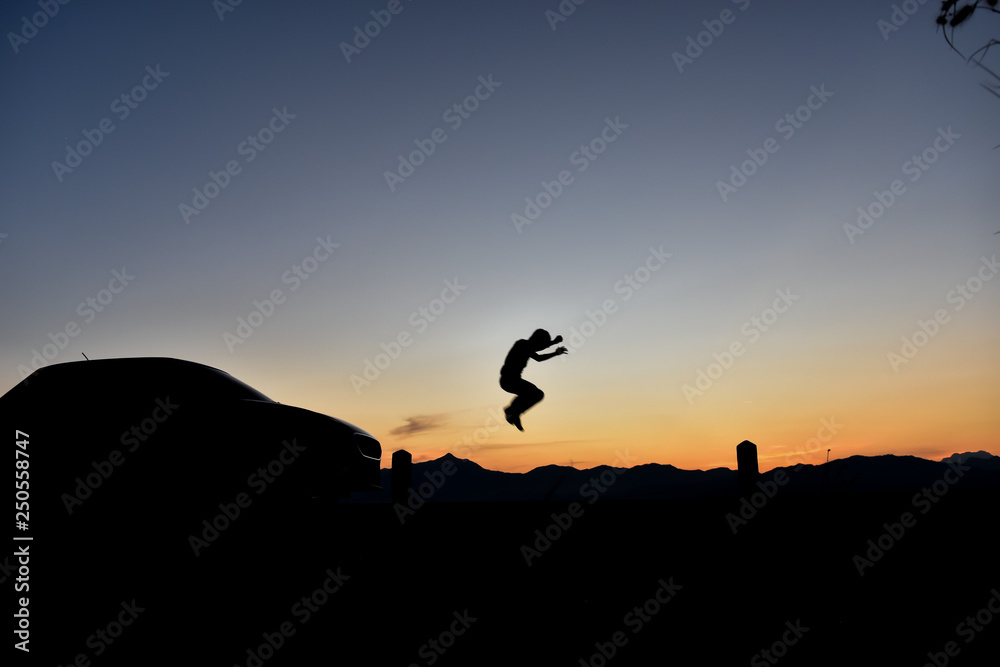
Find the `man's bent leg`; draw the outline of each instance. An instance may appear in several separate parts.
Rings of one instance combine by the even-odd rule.
[[[544,393],[535,385],[519,377],[516,381],[509,381],[508,384],[511,388],[505,390],[510,391],[513,389],[517,396],[512,402],[509,411],[510,413],[519,415],[526,411],[543,399]]]

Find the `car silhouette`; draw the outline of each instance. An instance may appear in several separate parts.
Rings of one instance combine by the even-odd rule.
[[[38,369],[0,398],[0,426],[15,442],[20,515],[15,544],[30,562],[30,620],[36,631],[31,652],[54,661],[71,660],[75,652],[87,652],[85,641],[101,614],[113,619],[134,601],[169,617],[196,614],[208,633],[236,627],[254,617],[259,588],[247,584],[273,566],[287,574],[302,566],[290,554],[302,552],[302,544],[351,544],[365,538],[337,519],[338,500],[356,491],[379,490],[381,445],[370,433],[340,419],[279,403],[221,370],[193,362],[168,358],[115,358],[55,364]],[[165,632],[172,623],[146,624]]]
[[[44,484],[58,493],[64,514],[71,515],[98,494],[98,487],[121,487],[120,492],[161,490],[154,498],[169,506],[194,504],[200,496],[218,497],[232,487],[256,496],[273,487],[281,496],[340,498],[356,491],[379,490],[381,445],[370,433],[339,419],[279,403],[223,371],[199,363],[169,358],[117,358],[63,363],[40,368],[0,398],[0,406],[15,428],[29,433],[39,460],[44,449]],[[172,487],[184,488],[184,504],[164,491]]]

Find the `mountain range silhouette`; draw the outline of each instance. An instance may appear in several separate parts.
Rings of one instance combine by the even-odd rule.
[[[510,473],[487,469],[474,462],[449,453],[439,458],[413,464],[413,486],[426,502],[511,502],[568,501],[584,499],[649,500],[721,497],[738,494],[737,470],[722,467],[705,470],[684,470],[668,464],[645,464],[627,468],[615,468],[604,465],[582,470],[567,466],[545,465],[523,473]],[[781,493],[794,494],[850,493],[917,491],[941,479],[952,464],[969,468],[958,483],[961,488],[1000,488],[1000,457],[984,451],[954,454],[939,461],[910,456],[885,455],[873,456],[858,455],[821,464],[779,467],[761,474],[759,483],[764,484],[780,471],[788,476]],[[383,468],[381,472],[381,491],[356,494],[346,502],[390,502],[391,469]],[[452,464],[450,476],[441,472],[446,463]]]

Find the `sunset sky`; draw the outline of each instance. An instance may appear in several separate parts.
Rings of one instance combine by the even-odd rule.
[[[5,85],[0,210],[0,394],[16,384],[32,365],[121,356],[170,356],[219,367],[278,401],[337,416],[370,431],[383,443],[384,465],[402,447],[418,461],[452,452],[492,469],[521,473],[537,466],[662,463],[687,468],[736,467],[735,445],[746,438],[758,444],[762,470],[791,462],[885,454],[940,458],[957,451],[1000,451],[1000,277],[999,99],[980,87],[986,74],[964,64],[935,30],[936,2],[894,17],[893,2],[805,2],[531,2],[383,1],[322,3],[290,0],[68,3],[46,17],[36,1],[15,0],[0,10],[6,40],[0,70]],[[498,371],[510,346],[539,327],[564,336],[571,354],[527,367],[525,374],[547,397],[523,417],[525,433],[495,419],[511,397],[498,387]],[[998,17],[978,14],[957,41],[969,53],[997,33]]]

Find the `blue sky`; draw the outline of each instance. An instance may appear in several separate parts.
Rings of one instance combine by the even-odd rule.
[[[507,399],[495,378],[509,345],[539,326],[565,336],[585,328],[568,357],[526,369],[548,398],[525,416],[526,433],[493,428],[471,457],[497,469],[610,462],[624,439],[645,460],[695,467],[730,464],[734,444],[749,438],[774,457],[796,449],[832,414],[846,424],[837,444],[846,453],[937,453],[969,449],[1000,451],[996,438],[998,281],[986,282],[960,310],[947,298],[999,250],[996,100],[934,30],[934,3],[926,4],[890,33],[893,3],[586,2],[555,24],[556,2],[244,2],[220,14],[217,2],[64,4],[33,33],[23,25],[41,10],[36,2],[8,2],[0,14],[7,41],[0,68],[6,87],[2,161],[0,385],[9,389],[47,344],[45,364],[112,356],[176,356],[223,368],[279,400],[349,419],[379,436],[387,452],[405,446],[419,456],[436,456],[482,425]],[[894,365],[890,357],[942,308],[948,317],[912,358]],[[430,141],[435,150],[391,189],[385,175]],[[958,43],[975,47],[996,31],[992,16],[977,17]],[[898,192],[862,235],[844,229],[887,193]],[[515,224],[531,200],[544,202],[562,173],[566,184],[529,225]],[[97,143],[70,173],[52,165],[81,143]],[[197,215],[183,215],[213,176],[222,186]],[[714,362],[722,371],[700,395],[689,390]],[[347,59],[345,48],[367,24],[372,37]],[[768,314],[781,289],[797,297],[784,312]],[[241,319],[260,323],[244,341],[232,344]],[[391,432],[416,416],[426,427],[401,436]],[[746,346],[728,367],[719,360],[734,342]],[[646,261],[658,251],[671,257],[651,272]],[[906,163],[925,155],[935,160],[918,172]],[[778,314],[766,330],[748,322]],[[135,276],[122,288],[113,271]],[[730,182],[734,166],[751,175]]]

